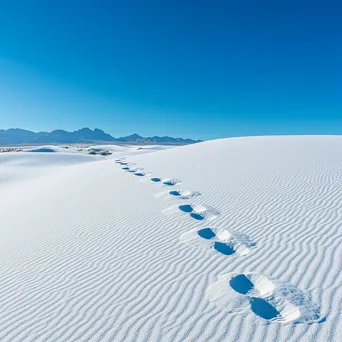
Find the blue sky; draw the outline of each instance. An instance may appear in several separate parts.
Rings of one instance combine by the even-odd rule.
[[[143,135],[168,135],[208,139],[233,136],[276,134],[342,134],[342,27],[338,2],[292,1],[186,1],[96,0],[82,1],[5,0],[0,2],[0,128],[19,127],[38,131],[58,128],[72,130],[87,126],[91,128],[98,127],[116,136],[137,132]]]

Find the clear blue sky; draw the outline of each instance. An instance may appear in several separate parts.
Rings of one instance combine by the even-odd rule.
[[[98,127],[116,136],[137,132],[143,135],[168,135],[207,139],[230,136],[276,134],[342,134],[342,39],[341,8],[336,1],[248,1],[128,0],[51,1],[35,0],[1,0],[0,5],[0,128],[19,127],[34,130],[50,130],[58,128],[72,130],[87,126],[91,128]]]

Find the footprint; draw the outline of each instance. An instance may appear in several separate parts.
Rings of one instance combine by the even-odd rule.
[[[325,322],[320,316],[320,311],[317,305],[313,303],[309,294],[298,289],[293,285],[272,280],[263,274],[251,272],[249,273],[229,273],[220,277],[218,281],[210,286],[206,293],[208,299],[229,312],[242,313],[251,313],[263,320],[269,322],[305,324]]]
[[[119,158],[115,159],[115,163],[116,163],[120,164],[126,160],[124,157]]]
[[[138,167],[132,166],[133,167],[129,167],[128,172],[133,173],[137,172],[141,170],[144,170]]]
[[[159,178],[155,177],[150,179],[152,180],[150,181],[157,183],[162,183],[164,185],[169,186],[173,186],[181,184],[181,181],[179,179],[173,178]]]
[[[207,228],[203,229],[202,229],[198,231],[198,235],[203,238],[209,240],[215,237],[217,235],[211,230],[213,229]]]
[[[115,162],[116,163],[122,165],[127,165],[129,162],[124,158],[118,158],[120,159],[116,159]]]
[[[272,305],[262,298],[258,298],[252,297],[250,301],[251,305],[251,310],[258,316],[266,320],[279,320],[281,317],[281,313],[274,307]]]
[[[187,191],[170,191],[169,194],[173,196],[177,197],[181,199],[189,199],[193,197],[196,197],[201,195],[201,193],[197,191],[191,191],[185,190]]]
[[[220,254],[228,256],[235,254],[241,256],[248,254],[251,250],[256,244],[247,236],[243,234],[223,229],[213,228],[206,228],[198,230],[194,229],[184,234],[180,238],[182,242],[193,245],[197,245],[202,248],[207,249],[211,249],[215,251]]]
[[[275,284],[265,276],[261,274],[257,273],[248,273],[246,274],[238,274],[232,277],[229,283],[232,289],[238,293],[246,295],[250,295],[256,297],[261,297],[268,296],[272,294],[275,288]]]
[[[180,180],[175,178],[170,179],[166,178],[168,179],[162,179],[162,183],[167,186],[173,186],[181,184],[181,181]]]
[[[127,167],[135,165],[135,163],[129,161],[123,160],[125,161],[116,161],[117,164],[124,166],[129,166]]]
[[[239,274],[231,279],[229,284],[235,291],[242,294],[246,294],[250,292],[250,291],[254,289],[254,284],[243,274]]]
[[[224,255],[231,255],[235,253],[236,252],[233,247],[233,246],[227,243],[217,242],[215,242],[214,245],[214,249],[218,252]]]
[[[234,248],[234,244],[231,242],[225,242],[215,241],[213,245],[213,249],[220,253],[224,255],[231,255],[235,253],[236,251]],[[211,228],[206,228],[199,231],[198,230],[198,235],[204,239],[209,240],[216,238],[216,235]]]
[[[191,217],[197,220],[206,220],[204,219],[212,220],[214,219],[220,214],[219,211],[213,208],[197,204],[188,204],[184,205],[180,205],[178,209],[186,213],[189,213]]]
[[[149,176],[152,174],[150,173],[146,173],[148,172],[144,171],[144,169],[141,169],[137,170],[134,174],[135,176],[142,177]]]
[[[179,209],[184,212],[189,213],[193,212],[194,209],[193,208],[191,205],[182,205],[178,207],[180,208]]]

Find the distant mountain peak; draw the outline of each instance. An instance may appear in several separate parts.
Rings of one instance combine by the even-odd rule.
[[[143,137],[136,133],[133,134],[126,137],[127,138],[139,139],[143,138]]]
[[[136,133],[125,137],[115,138],[101,129],[97,128],[93,130],[87,127],[85,127],[76,131],[70,132],[61,129],[57,129],[50,132],[41,132],[37,133],[19,128],[13,128],[5,130],[0,129],[0,145],[24,145],[35,144],[39,145],[46,144],[96,143],[108,142],[129,143],[136,143],[143,144],[147,143],[164,144],[189,144],[199,142],[191,139],[175,138],[165,136],[163,137],[154,136],[145,138]]]
[[[86,127],[82,128],[74,132],[83,132],[90,133],[91,132],[92,133],[93,132],[90,128]],[[96,130],[95,128],[94,132]]]
[[[94,132],[96,132],[105,133],[102,129],[96,128],[95,127]]]

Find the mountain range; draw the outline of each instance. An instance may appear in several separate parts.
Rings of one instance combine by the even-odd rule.
[[[13,129],[0,130],[0,145],[18,145],[31,144],[35,145],[48,144],[82,143],[106,143],[110,142],[121,143],[128,143],[126,144],[135,143],[144,144],[148,143],[165,144],[190,144],[199,142],[199,140],[176,138],[166,136],[162,137],[157,136],[149,137],[143,137],[137,134],[136,133],[125,137],[115,138],[109,134],[100,129],[96,128],[92,130],[88,128],[83,128],[76,131],[70,132],[63,130],[55,130],[51,132],[34,132],[17,128],[11,128]]]

